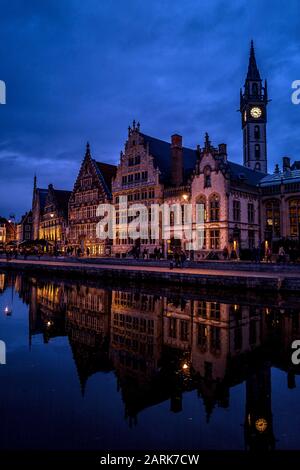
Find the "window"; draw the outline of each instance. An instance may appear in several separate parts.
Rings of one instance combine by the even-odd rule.
[[[239,222],[241,217],[241,213],[240,202],[241,201],[235,200],[233,202],[233,220],[237,222]]]
[[[197,325],[198,329],[197,334],[198,332],[197,339],[198,345],[202,348],[206,348],[207,346],[207,327],[205,324],[201,323],[200,323]]]
[[[260,127],[257,125],[255,125],[254,131],[254,135],[255,139],[259,140],[260,138]]]
[[[300,220],[300,199],[294,199],[289,201],[289,210],[290,230],[290,236],[295,237],[300,237],[300,226],[299,228]]]
[[[133,157],[130,157],[128,160],[128,166],[133,166],[134,165],[134,161]]]
[[[122,185],[126,185],[127,183],[127,176],[122,176]]]
[[[143,181],[147,181],[148,179],[148,171],[143,171],[142,174],[142,179]]]
[[[261,170],[261,166],[259,162],[258,161],[255,165],[255,169],[256,171],[260,171]]]
[[[202,196],[198,198],[196,204],[196,222],[197,224],[201,224],[205,222],[206,220],[206,204],[205,197]]]
[[[139,165],[141,161],[141,159],[140,155],[137,155],[135,158],[135,165]]]
[[[210,331],[211,335],[210,334],[211,349],[214,350],[220,351],[221,347],[221,342],[220,337],[221,337],[220,333],[220,329],[221,328],[212,326]]]
[[[198,301],[198,316],[203,317],[201,318],[206,318],[207,316],[207,305],[206,301]]]
[[[248,230],[248,245],[249,249],[253,249],[255,246],[255,231],[253,230]]]
[[[140,177],[141,177],[140,173],[135,173],[135,179],[134,177],[135,181],[140,181]]]
[[[135,192],[134,197],[135,202],[136,200],[140,200],[140,193],[136,193]]]
[[[266,202],[265,208],[266,212],[266,225],[268,230],[271,231],[272,235],[276,237],[280,237],[280,202],[276,200],[271,200]]]
[[[255,158],[256,160],[260,160],[260,146],[259,144],[255,144]]]
[[[205,167],[204,170],[204,188],[212,187],[211,186],[211,171],[210,167]]]
[[[210,221],[212,222],[219,221],[220,203],[219,198],[217,195],[213,195],[210,200]]]
[[[177,323],[176,318],[169,318],[169,337],[175,339],[177,336]]]
[[[149,197],[150,199],[155,197],[155,194],[154,189],[150,189],[152,190],[149,190]]]
[[[218,230],[210,230],[210,249],[219,249],[220,247],[220,231]]]
[[[254,222],[254,205],[252,203],[248,203],[248,222],[249,224],[253,224]]]
[[[182,320],[181,319],[180,326],[180,340],[183,341],[187,341],[188,339],[188,321]]]
[[[211,302],[210,318],[214,320],[220,320],[220,304],[217,302]]]

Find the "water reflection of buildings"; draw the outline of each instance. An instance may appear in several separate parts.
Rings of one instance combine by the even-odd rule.
[[[299,309],[290,310],[260,305],[242,305],[219,302],[216,295],[210,300],[196,296],[184,299],[172,293],[165,295],[154,294],[147,291],[124,289],[112,290],[69,282],[45,282],[20,278],[17,285],[19,293],[29,303],[30,335],[42,333],[46,342],[58,335],[68,335],[83,394],[88,378],[95,373],[114,370],[125,407],[125,416],[131,424],[136,422],[140,411],[169,399],[171,412],[179,412],[182,408],[182,395],[187,390],[196,390],[205,407],[207,422],[216,407],[230,407],[230,389],[235,385],[245,383],[246,397],[244,431],[246,447],[251,449],[274,448],[271,399],[271,367],[277,367],[287,372],[287,385],[292,388],[295,384],[294,377],[300,370],[291,364],[291,342],[300,336]]]

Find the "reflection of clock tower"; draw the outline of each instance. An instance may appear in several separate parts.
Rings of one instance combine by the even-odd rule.
[[[275,440],[273,432],[273,424],[271,402],[271,367],[269,363],[265,362],[249,375],[246,381],[246,406],[245,429],[245,441],[246,449],[252,451],[273,450],[275,447]]]
[[[258,68],[256,62],[253,41],[251,41],[250,55],[247,75],[244,86],[244,93],[240,92],[240,109],[242,120],[243,138],[244,166],[262,172],[267,173],[266,123],[267,121],[266,106],[268,102],[267,93],[267,85],[266,80],[263,88]]]

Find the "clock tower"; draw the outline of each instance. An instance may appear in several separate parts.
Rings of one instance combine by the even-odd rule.
[[[242,122],[243,140],[243,164],[247,167],[260,172],[267,173],[267,149],[266,130],[267,116],[266,109],[268,101],[267,90],[267,82],[265,81],[263,86],[259,71],[256,62],[253,41],[251,41],[250,55],[249,60],[248,70],[244,86],[244,91],[240,90],[240,109]]]

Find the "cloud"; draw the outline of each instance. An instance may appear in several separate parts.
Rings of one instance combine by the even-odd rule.
[[[167,140],[174,131],[182,133],[185,145],[195,147],[203,142],[204,133],[208,131],[214,144],[225,141],[228,145],[230,158],[235,161],[242,162],[242,138],[240,126],[240,115],[236,111],[239,104],[239,89],[243,84],[247,68],[250,38],[255,40],[257,60],[262,76],[268,78],[269,90],[272,101],[269,106],[268,145],[270,171],[284,153],[299,159],[300,148],[298,127],[300,108],[290,103],[290,83],[298,78],[299,50],[299,6],[297,1],[290,0],[283,10],[281,1],[226,1],[164,0],[155,2],[112,0],[82,2],[78,0],[51,1],[23,0],[10,1],[4,0],[1,4],[0,29],[0,79],[5,80],[7,87],[7,105],[0,107],[0,214],[5,215],[13,210],[19,215],[29,208],[32,176],[36,171],[42,186],[51,182],[57,187],[72,188],[84,153],[85,143],[89,139],[95,158],[109,162],[117,162],[126,137],[127,125],[135,118],[141,121],[142,131]]]

